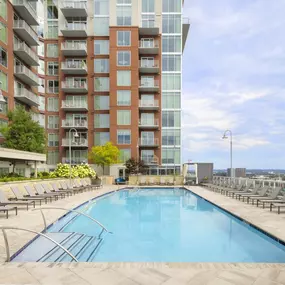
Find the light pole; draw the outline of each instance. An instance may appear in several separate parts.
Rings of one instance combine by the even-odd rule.
[[[221,138],[224,139],[228,139],[227,133],[231,134],[230,135],[230,168],[231,174],[230,176],[232,179],[233,175],[232,160],[232,131],[230,130],[226,130],[224,133],[223,137]]]
[[[72,137],[71,139],[72,131],[74,131],[74,138],[80,137],[79,136],[77,130],[75,128],[71,128],[69,131],[69,161],[70,167],[69,172],[69,176],[70,188],[71,186],[72,170],[71,160],[72,158],[71,151]]]

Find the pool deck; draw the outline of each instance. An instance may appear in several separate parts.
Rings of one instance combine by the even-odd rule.
[[[143,284],[150,285],[155,284],[172,285],[176,284],[207,285],[228,285],[232,284],[241,285],[285,285],[285,264],[272,264],[216,263],[77,263],[5,263],[6,256],[3,237],[0,237],[0,284],[38,284],[57,285],[62,284],[77,285],[86,284],[107,285],[111,284],[117,285],[121,284],[132,285]],[[189,187],[189,189],[200,196],[251,223],[280,239],[285,241],[285,213],[278,215],[274,212],[270,213],[268,209],[258,208],[199,187]],[[43,221],[39,211],[27,211],[20,209],[18,216],[11,213],[7,221],[1,213],[0,224],[4,226],[11,226],[27,228],[37,231],[43,231]],[[80,194],[48,204],[47,206],[56,207],[73,208],[86,201],[110,191],[118,190],[118,186],[106,186],[100,190]],[[35,235],[20,231],[8,230],[8,235],[12,255],[29,241]],[[45,210],[48,225],[56,220],[65,213],[57,210]]]

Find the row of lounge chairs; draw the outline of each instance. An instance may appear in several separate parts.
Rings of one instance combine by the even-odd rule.
[[[162,177],[157,177],[160,179],[156,179],[153,177],[149,177],[148,181],[146,178],[147,177],[141,177],[139,181],[139,185],[173,185],[175,184],[174,179],[174,177],[166,177],[160,176]]]
[[[80,193],[87,191],[98,189],[102,185],[91,185],[90,180],[88,179],[83,179],[79,180],[73,180],[73,185],[71,185],[66,181],[53,182],[37,183],[33,185],[29,184],[24,185],[25,190],[25,194],[21,191],[17,185],[10,185],[10,188],[14,196],[12,199],[8,199],[4,192],[0,187],[0,212],[6,213],[6,218],[8,218],[9,212],[15,210],[16,216],[18,213],[18,206],[26,206],[28,211],[30,205],[35,208],[37,202],[41,206],[42,202],[46,203]]]
[[[264,209],[267,206],[269,206],[271,212],[276,207],[278,214],[280,214],[281,209],[285,207],[285,192],[283,187],[275,187],[259,185],[256,185],[252,183],[244,184],[245,183],[239,184],[235,184],[228,182],[220,182],[216,181],[211,184],[205,184],[204,186],[213,191],[218,192],[229,197],[241,200],[248,203],[255,204],[258,208],[261,204]]]

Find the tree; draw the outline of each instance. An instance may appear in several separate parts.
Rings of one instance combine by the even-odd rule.
[[[46,153],[46,137],[44,129],[40,126],[38,122],[33,121],[30,113],[26,111],[23,107],[18,107],[14,110],[8,112],[7,116],[9,120],[9,124],[6,126],[0,128],[0,132],[1,132],[5,140],[4,139],[3,147],[32,152],[41,153]]]
[[[139,161],[133,158],[131,158],[125,162],[126,170],[126,174],[127,176],[131,175],[144,174],[147,172],[148,168],[148,166],[144,164],[144,161],[140,160]]]
[[[105,166],[109,166],[113,164],[115,164],[119,162],[119,157],[120,153],[119,149],[110,142],[108,142],[104,145],[100,146],[93,146],[91,151],[89,154],[89,159],[94,163],[97,165],[101,166],[103,170],[103,174],[104,174]]]

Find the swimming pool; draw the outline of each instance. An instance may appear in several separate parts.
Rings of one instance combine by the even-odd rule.
[[[285,246],[247,224],[187,190],[182,188],[143,188],[139,189],[127,189],[112,193],[96,199],[94,203],[90,206],[83,205],[78,209],[95,218],[114,233],[101,233],[101,228],[90,220],[83,216],[79,216],[74,213],[67,215],[48,229],[49,235],[58,241],[74,255],[79,261],[98,262],[260,262],[281,263],[285,262]],[[12,261],[54,261],[67,262],[72,260],[69,256],[48,241],[39,237],[17,255]]]

